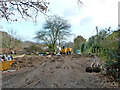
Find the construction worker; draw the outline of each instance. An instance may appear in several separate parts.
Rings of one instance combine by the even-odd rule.
[[[0,60],[0,61],[4,61],[4,60],[1,55]]]
[[[63,55],[61,54],[66,54],[67,52],[65,47],[64,45],[61,49],[60,54]]]
[[[80,55],[81,54],[79,49],[78,51],[77,49],[77,55]]]
[[[7,55],[8,60],[13,60],[13,57],[9,55]]]
[[[67,55],[70,54],[71,54],[71,52],[72,48],[67,48]]]
[[[1,61],[8,61],[6,54],[3,54],[1,58]]]

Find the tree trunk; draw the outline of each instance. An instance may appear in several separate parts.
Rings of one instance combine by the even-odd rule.
[[[53,47],[53,52],[57,51],[55,49],[55,44],[56,42],[54,40]]]
[[[59,47],[61,47],[61,44],[59,39]]]

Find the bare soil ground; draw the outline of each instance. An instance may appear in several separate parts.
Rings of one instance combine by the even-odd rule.
[[[12,70],[16,70],[15,72],[3,73],[3,79],[2,85],[3,83],[3,88],[116,88],[118,87],[118,83],[115,82],[106,78],[99,73],[87,73],[85,70],[86,67],[91,66],[89,65],[93,62],[93,58],[84,56],[69,55],[71,56],[54,56],[50,57],[40,56],[25,56],[20,58],[16,58],[16,60],[15,62],[10,69]]]

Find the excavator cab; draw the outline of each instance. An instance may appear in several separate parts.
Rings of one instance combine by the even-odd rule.
[[[68,54],[66,55],[71,54],[71,52],[72,48],[65,48],[65,47],[64,45],[61,49],[60,54]]]

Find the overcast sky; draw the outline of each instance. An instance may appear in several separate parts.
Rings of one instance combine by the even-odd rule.
[[[69,20],[70,24],[72,25],[71,29],[75,36],[80,35],[81,35],[86,39],[88,39],[91,35],[95,35],[96,33],[95,29],[97,25],[100,29],[108,28],[110,26],[113,28],[111,29],[116,29],[118,25],[118,1],[120,1],[120,0],[82,0],[84,4],[82,7],[77,4],[77,0],[48,0],[46,1],[50,1],[49,12],[46,13],[49,15],[58,15],[63,17],[68,20]],[[18,22],[14,22],[10,24],[11,23],[6,22],[6,20],[2,19],[0,21],[0,26],[1,24],[3,28],[0,30],[7,31],[13,29],[17,31],[19,37],[21,37],[21,40],[26,41],[26,40],[35,41],[33,38],[35,37],[35,32],[41,28],[45,20],[44,15],[40,14],[39,13],[38,19],[37,17],[38,21],[37,23],[33,23],[32,21],[19,20]],[[72,41],[74,37],[72,37],[72,39],[70,38],[71,42]]]

